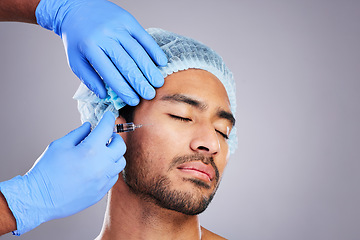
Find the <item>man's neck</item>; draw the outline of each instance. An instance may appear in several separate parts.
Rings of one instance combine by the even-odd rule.
[[[154,201],[147,200],[133,193],[125,183],[121,177],[114,186],[110,192],[108,198],[108,203],[104,221],[103,229],[97,239],[107,240],[108,239],[150,239],[201,239],[201,228],[199,222],[198,216],[190,216],[174,211],[162,208],[153,202]]]

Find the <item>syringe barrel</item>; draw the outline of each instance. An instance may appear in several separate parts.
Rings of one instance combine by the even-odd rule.
[[[135,129],[135,124],[132,122],[128,123],[118,124],[116,124],[114,130],[114,132],[118,132],[116,133],[123,132],[127,132],[134,131]]]

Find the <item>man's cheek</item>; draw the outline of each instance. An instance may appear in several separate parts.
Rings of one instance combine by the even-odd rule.
[[[161,146],[165,146],[171,144],[169,143],[174,143],[178,141],[181,134],[178,130],[174,129],[174,127],[167,125],[159,125],[157,124],[148,128],[146,134],[148,141],[155,143],[155,142]]]
[[[218,167],[220,178],[221,178],[227,165],[228,161],[228,159],[222,159],[219,161],[215,161],[216,166]]]

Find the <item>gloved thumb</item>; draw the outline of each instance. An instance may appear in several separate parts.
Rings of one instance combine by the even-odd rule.
[[[68,144],[74,146],[76,146],[77,145],[87,137],[91,131],[91,124],[88,122],[86,122],[79,127],[75,129],[66,135],[62,138],[57,141],[60,141],[64,143],[64,144]]]

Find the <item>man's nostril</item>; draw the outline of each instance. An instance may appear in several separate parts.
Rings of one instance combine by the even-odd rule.
[[[200,150],[209,151],[209,149],[208,148],[203,146],[199,146],[198,149]]]

